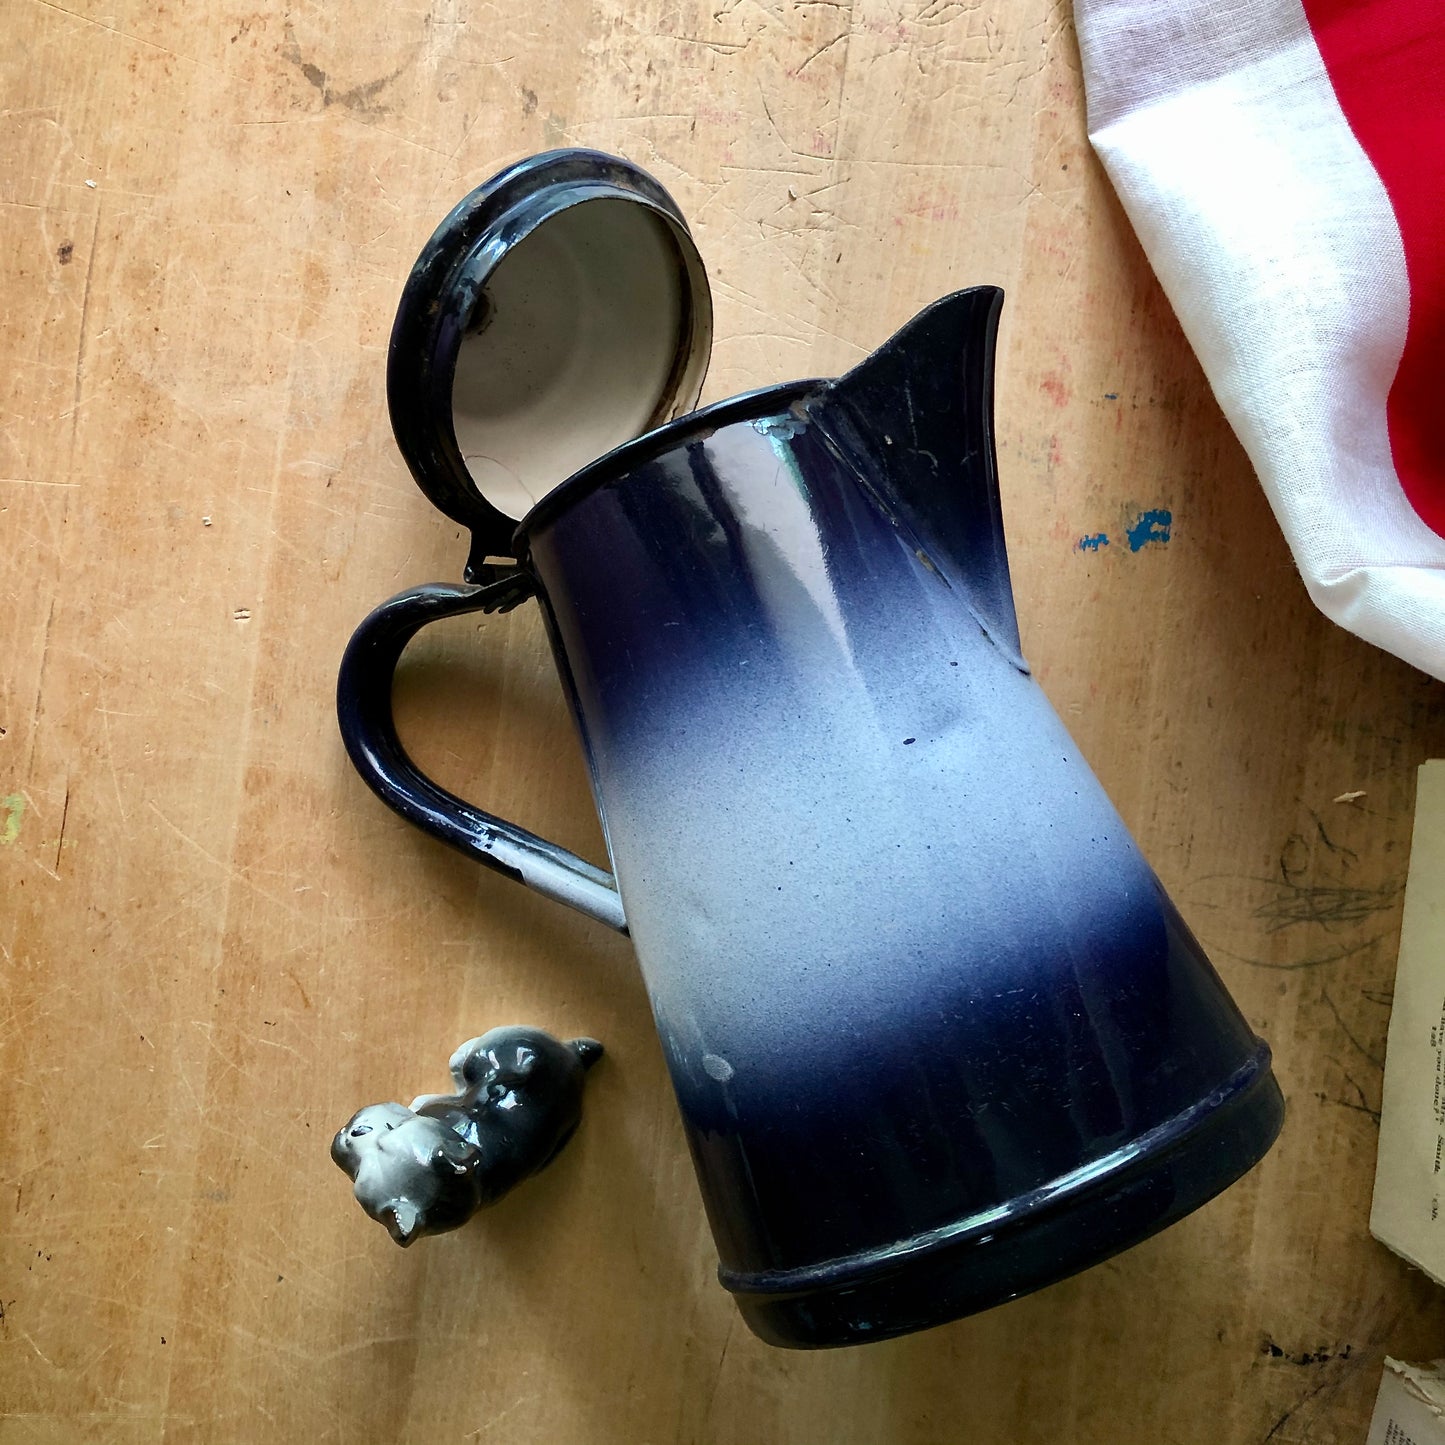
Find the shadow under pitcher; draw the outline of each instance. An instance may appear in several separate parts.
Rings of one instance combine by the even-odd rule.
[[[753,1331],[776,1345],[813,1348],[883,1339],[990,1307],[1103,1260],[1196,1209],[1260,1160],[1280,1129],[1284,1105],[1269,1060],[1022,660],[1001,523],[992,429],[994,344],[1002,292],[981,286],[940,299],[841,379],[790,382],[693,411],[712,338],[706,275],[676,205],[653,179],[621,159],[565,150],[524,160],[465,198],[427,244],[406,286],[392,338],[387,388],[398,443],[423,491],[473,536],[466,585],[421,586],[384,603],[359,627],[343,659],[337,692],[343,739],[363,779],[401,815],[474,858],[633,937],[721,1261],[720,1276]],[[583,746],[613,868],[607,871],[453,796],[421,774],[400,746],[391,714],[391,679],[407,640],[432,619],[517,605],[538,601]]]

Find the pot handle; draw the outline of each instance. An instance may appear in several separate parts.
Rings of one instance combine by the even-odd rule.
[[[534,593],[531,579],[518,571],[485,586],[428,584],[398,594],[376,608],[356,629],[343,655],[337,682],[338,721],[348,755],[364,781],[381,800],[409,822],[480,863],[626,934],[627,926],[615,878],[567,850],[464,801],[424,775],[400,744],[392,711],[392,686],[395,671],[406,645],[422,627],[437,620],[472,613],[507,612]]]

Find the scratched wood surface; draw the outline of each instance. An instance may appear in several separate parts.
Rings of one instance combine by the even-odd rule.
[[[1085,142],[1076,40],[1061,0],[986,7],[946,0],[559,0],[557,4],[2,0],[0,487],[0,1442],[759,1442],[1360,1442],[1384,1354],[1440,1354],[1443,1297],[1367,1237],[1381,1071],[1416,763],[1445,749],[1442,688],[1327,624],[1312,611],[1262,498]],[[1282,1143],[1246,1181],[1169,1233],[1086,1275],[977,1319],[887,1345],[811,1357],[769,1350],[746,1333],[712,1278],[714,1258],[629,946],[411,833],[367,794],[344,762],[331,715],[335,664],[349,630],[372,604],[408,583],[459,576],[463,544],[413,489],[391,445],[383,401],[384,340],[413,254],[451,203],[508,158],[565,142],[616,149],[654,170],[690,215],[716,291],[719,333],[707,395],[845,367],[935,295],[985,279],[1007,287],[998,405],[1003,487],[1025,647],[1045,686],[1251,1019],[1273,1041],[1291,1112]],[[325,1150],[332,1131],[360,1103],[440,1087],[451,1046],[492,1023],[520,1019],[606,1039],[583,1130],[553,1171],[465,1230],[402,1254],[360,1213]],[[398,689],[407,738],[446,782],[600,857],[582,766],[534,611],[420,641]]]

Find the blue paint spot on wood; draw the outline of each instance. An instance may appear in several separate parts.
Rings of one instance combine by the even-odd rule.
[[[1083,552],[1088,551],[1097,552],[1109,545],[1109,537],[1103,532],[1096,534],[1081,536],[1076,544],[1075,550]]]
[[[1172,512],[1167,509],[1150,509],[1141,512],[1135,521],[1127,530],[1127,538],[1130,551],[1136,553],[1145,546],[1154,543],[1166,544],[1170,541],[1172,522]]]

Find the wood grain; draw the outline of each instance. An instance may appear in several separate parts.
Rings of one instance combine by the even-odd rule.
[[[1417,762],[1445,750],[1441,688],[1316,616],[1259,492],[1086,144],[1075,37],[1061,0],[984,7],[947,0],[569,0],[529,7],[441,0],[240,5],[217,0],[0,0],[7,40],[0,131],[3,313],[0,434],[0,1069],[0,1442],[254,1441],[994,1442],[1353,1442],[1362,1439],[1383,1353],[1439,1354],[1441,1296],[1367,1237],[1382,1059]],[[451,856],[383,811],[347,768],[331,717],[335,664],[352,625],[401,585],[459,576],[462,540],[414,491],[388,437],[382,359],[394,301],[416,250],[451,203],[510,157],[565,142],[618,150],[655,171],[691,218],[717,294],[718,338],[707,396],[847,366],[935,295],[978,280],[1006,286],[998,431],[1016,592],[1034,669],[1249,1015],[1274,1044],[1291,1111],[1282,1143],[1246,1181],[1168,1233],[1087,1275],[974,1320],[887,1345],[814,1357],[772,1351],[748,1336],[711,1276],[715,1259],[627,943]],[[464,1231],[403,1254],[360,1214],[325,1151],[331,1132],[359,1103],[439,1087],[454,1043],[511,1019],[605,1038],[584,1129],[554,1170]],[[534,611],[419,641],[399,691],[406,736],[444,780],[570,846],[601,856],[584,774]],[[1171,513],[1170,538],[1130,549],[1127,529],[1148,509]]]

